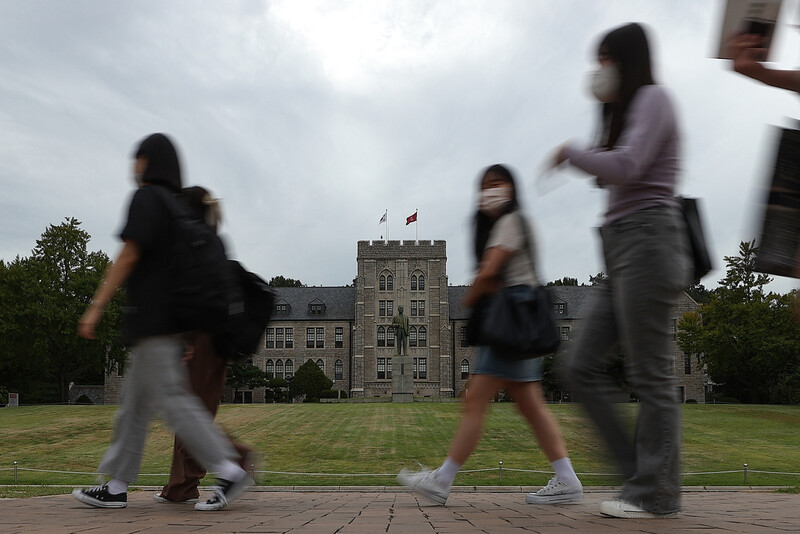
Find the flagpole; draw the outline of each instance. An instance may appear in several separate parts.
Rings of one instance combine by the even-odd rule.
[[[386,243],[388,244],[389,239],[388,224],[388,207],[385,212],[386,216]]]
[[[415,241],[418,245],[418,209],[416,209],[415,212]]]

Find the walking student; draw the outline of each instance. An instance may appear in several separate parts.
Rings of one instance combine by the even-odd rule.
[[[543,489],[525,496],[528,503],[547,504],[577,502],[583,498],[582,486],[574,471],[557,423],[547,407],[540,382],[543,376],[541,359],[505,360],[488,346],[481,346],[477,365],[463,404],[463,414],[459,428],[451,443],[450,451],[442,466],[435,470],[426,469],[415,472],[405,469],[398,474],[399,483],[439,504],[446,502],[455,476],[472,453],[480,438],[485,414],[490,401],[501,389],[505,389],[513,398],[520,412],[530,425],[541,447],[555,471],[555,475]],[[477,275],[464,301],[467,306],[474,307],[480,299],[504,286],[535,286],[539,284],[534,267],[534,244],[526,221],[519,206],[514,177],[504,165],[493,165],[485,170],[480,181],[480,202],[475,218],[474,248],[478,267]]]
[[[674,105],[668,92],[653,80],[648,42],[644,29],[639,24],[628,24],[612,31],[602,38],[597,51],[599,67],[590,88],[601,104],[601,121],[597,145],[586,149],[569,142],[558,149],[554,164],[568,163],[596,177],[596,184],[608,191],[608,207],[600,230],[607,281],[595,292],[565,368],[566,379],[596,425],[624,475],[625,481],[618,499],[601,503],[603,515],[625,518],[659,518],[680,511],[680,411],[673,376],[673,361],[669,346],[668,322],[677,300],[691,277],[687,232],[674,191],[679,170],[679,133]],[[613,387],[613,380],[606,374],[607,363],[621,344],[625,356],[627,377],[641,402],[634,439],[622,422],[607,394]]]
[[[186,334],[186,354],[185,359],[191,390],[201,401],[212,417],[216,415],[224,389],[227,363],[224,355],[218,354],[215,348],[212,335],[208,332],[197,331]],[[206,470],[193,459],[177,435],[174,441],[173,454],[169,481],[153,498],[156,503],[190,504],[197,502],[199,497],[198,483],[206,474]],[[222,219],[219,203],[206,189],[198,186],[183,188],[181,195],[185,199],[192,217],[204,223],[216,233]],[[239,457],[238,464],[245,470],[252,467],[253,451],[250,447],[230,439]]]
[[[95,330],[105,306],[118,287],[126,283],[128,303],[125,321],[125,334],[132,347],[126,374],[121,406],[117,414],[113,440],[97,470],[112,477],[107,483],[90,489],[74,489],[72,496],[87,505],[104,508],[126,508],[128,485],[137,481],[149,422],[161,410],[167,423],[192,455],[204,468],[218,473],[217,487],[210,499],[195,506],[197,510],[219,510],[226,506],[253,482],[237,463],[237,453],[223,433],[215,426],[211,415],[198,398],[189,391],[186,368],[182,364],[185,338],[170,313],[169,302],[171,252],[178,225],[157,188],[166,188],[170,194],[180,192],[181,176],[178,155],[171,141],[164,134],[153,134],[143,140],[137,149],[134,169],[137,188],[131,200],[127,220],[120,236],[124,244],[120,254],[110,266],[78,326],[78,335],[90,339],[95,338]]]

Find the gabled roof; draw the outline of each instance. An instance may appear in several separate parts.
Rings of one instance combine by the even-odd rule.
[[[276,316],[274,320],[353,320],[355,316],[355,287],[287,287],[285,288],[274,288],[277,295],[277,302],[284,301],[289,304],[291,309],[289,315]],[[308,305],[313,302],[325,304],[325,315],[308,315]]]

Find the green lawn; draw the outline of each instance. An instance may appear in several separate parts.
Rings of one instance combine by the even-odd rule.
[[[415,467],[417,462],[436,467],[443,459],[460,417],[459,403],[383,404],[315,404],[223,406],[217,419],[239,439],[257,448],[263,456],[259,470],[325,473],[394,473],[406,466]],[[751,471],[800,472],[800,406],[684,405],[683,473],[736,470],[732,474],[692,475],[682,478],[686,485],[744,485],[742,463],[749,464],[748,485],[798,486],[800,476],[759,474]],[[110,440],[114,405],[0,408],[0,484],[14,484],[12,465],[16,459],[20,468],[93,473]],[[493,404],[482,441],[463,469],[497,468],[499,460],[504,463],[502,485],[538,485],[546,483],[549,474],[515,472],[508,469],[550,470],[550,466],[512,403]],[[577,405],[552,405],[552,410],[560,424],[577,472],[594,473],[614,471],[604,459],[604,451],[593,429]],[[264,474],[261,485],[383,485],[394,484],[394,476],[346,477]],[[172,437],[161,422],[154,422],[148,441],[141,473],[168,473],[171,456]],[[19,484],[91,484],[96,476],[19,470]],[[498,470],[488,472],[458,474],[457,485],[500,485]],[[605,485],[619,482],[615,477],[583,475],[584,485]],[[167,476],[141,476],[140,484],[163,484]],[[637,406],[630,404],[619,406],[632,420]]]

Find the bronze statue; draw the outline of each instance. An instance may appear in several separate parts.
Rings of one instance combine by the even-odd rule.
[[[398,355],[407,354],[407,340],[409,333],[409,318],[403,314],[404,306],[398,306],[398,314],[393,317],[392,324],[392,328],[394,332],[397,350],[396,354]]]

